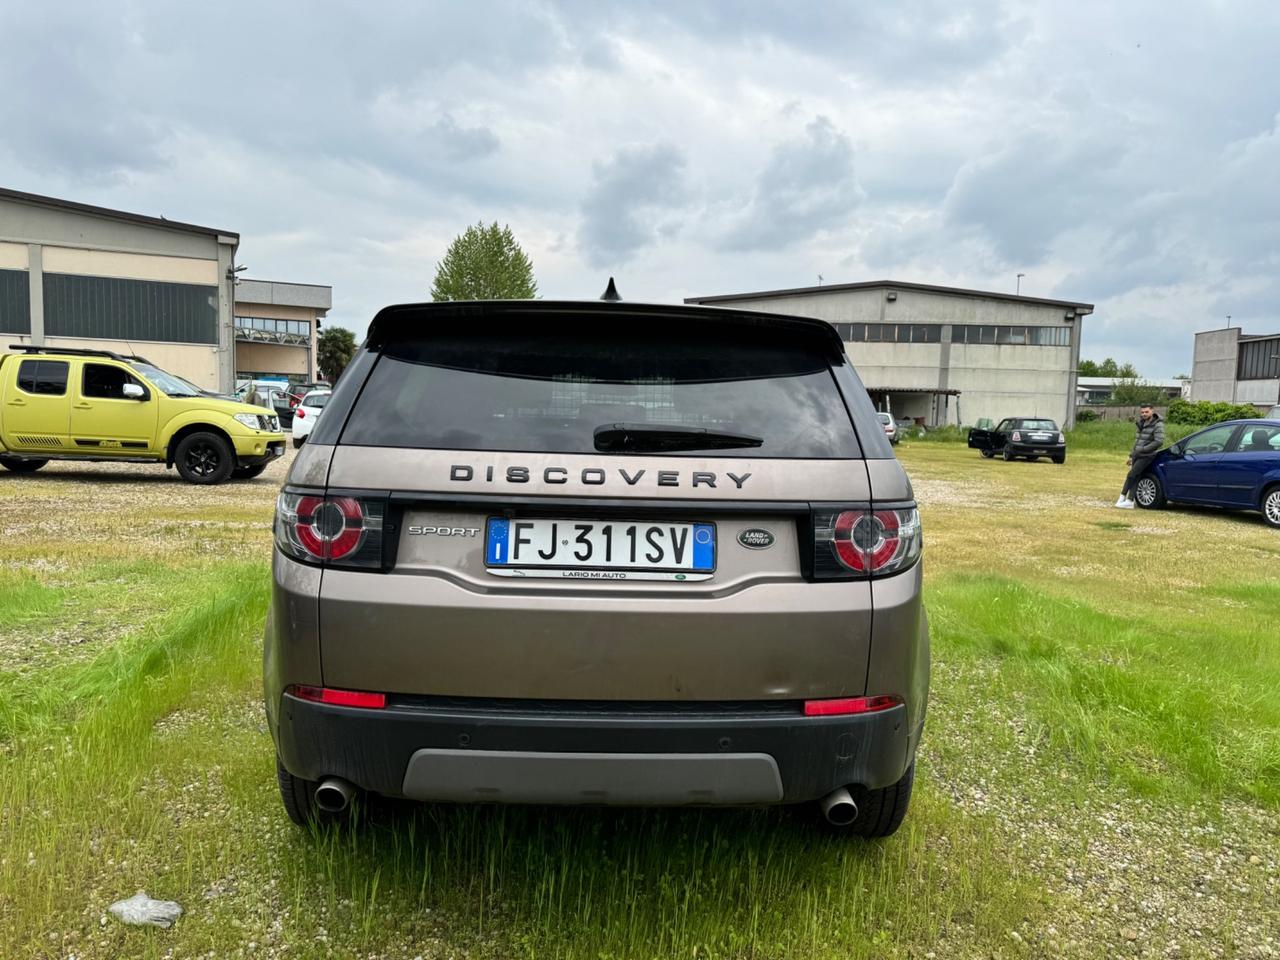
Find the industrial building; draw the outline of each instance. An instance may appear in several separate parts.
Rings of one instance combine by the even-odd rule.
[[[1280,334],[1246,335],[1239,326],[1197,333],[1195,337],[1190,395],[1192,400],[1254,404],[1265,409],[1280,403]]]
[[[847,352],[878,409],[926,425],[961,424],[1016,415],[1050,417],[1066,427],[1074,425],[1082,318],[1094,312],[1091,304],[913,283],[875,281],[725,295],[689,297],[686,302],[813,317],[831,322],[845,343]]]
[[[141,356],[205,389],[231,393],[242,374],[302,380],[315,378],[315,331],[331,304],[330,287],[238,279],[235,259],[240,240],[238,233],[0,188],[0,350],[14,343],[109,350]]]

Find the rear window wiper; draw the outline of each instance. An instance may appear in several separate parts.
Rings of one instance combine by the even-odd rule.
[[[598,426],[592,433],[596,450],[605,451],[640,450],[651,451],[675,449],[725,449],[759,447],[764,443],[763,438],[752,435],[711,430],[674,424],[670,425],[646,423],[615,423]]]

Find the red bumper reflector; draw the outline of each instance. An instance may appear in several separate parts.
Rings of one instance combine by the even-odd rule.
[[[386,695],[382,693],[375,693],[308,686],[291,686],[285,691],[299,699],[331,705],[376,709],[384,708],[386,704]]]
[[[804,701],[804,712],[805,716],[823,716],[859,714],[882,711],[901,704],[902,700],[897,696],[878,696]]]

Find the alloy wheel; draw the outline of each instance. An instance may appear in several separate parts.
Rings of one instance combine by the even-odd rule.
[[[220,464],[220,452],[210,443],[198,443],[191,446],[187,453],[186,459],[188,469],[193,473],[202,477],[212,476],[217,470]]]
[[[1269,522],[1273,525],[1280,526],[1280,488],[1270,492],[1264,501],[1263,510],[1264,514]]]
[[[1144,477],[1138,481],[1135,493],[1137,502],[1144,507],[1152,506],[1156,498],[1156,483],[1151,477]]]

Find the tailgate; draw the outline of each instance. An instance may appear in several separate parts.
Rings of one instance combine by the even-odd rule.
[[[867,581],[817,583],[804,579],[802,559],[810,516],[808,502],[757,503],[704,487],[664,503],[638,485],[616,499],[544,496],[561,484],[544,485],[536,468],[517,496],[441,504],[439,492],[396,493],[388,517],[388,535],[396,541],[394,564],[384,573],[326,569],[319,599],[324,682],[329,686],[413,694],[506,698],[618,700],[750,700],[834,697],[864,693],[871,628],[871,593]],[[529,519],[603,526],[714,527],[716,564],[709,579],[590,579],[496,575],[486,564],[486,529],[491,521],[511,523]],[[796,464],[708,460],[687,465],[685,472],[751,474],[776,495],[802,487],[834,500],[866,499],[867,473],[863,462],[827,463],[808,473]],[[448,454],[424,451],[367,451],[338,447],[330,481],[345,489],[363,486],[368,474],[435,488],[451,467]],[[629,475],[670,463],[628,459]],[[473,464],[476,477],[486,475],[488,463]]]

